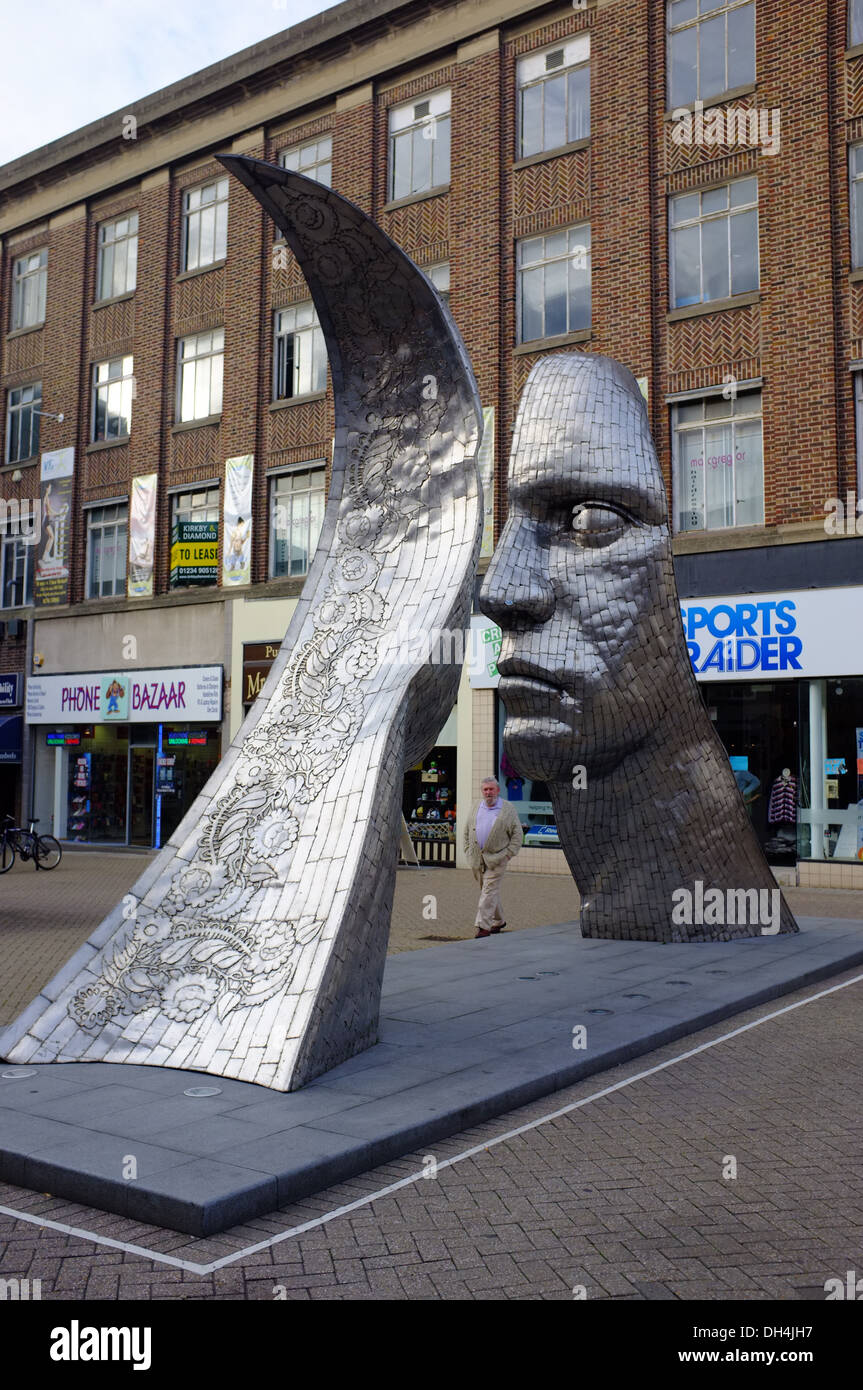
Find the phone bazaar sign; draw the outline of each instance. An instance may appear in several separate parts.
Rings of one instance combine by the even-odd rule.
[[[736,595],[684,601],[680,609],[692,668],[699,680],[786,679],[863,674],[863,589],[850,588],[797,591],[777,594]]]
[[[220,721],[222,717],[222,666],[208,666],[79,673],[30,678],[26,691],[26,719],[29,724],[52,724],[139,723]]]

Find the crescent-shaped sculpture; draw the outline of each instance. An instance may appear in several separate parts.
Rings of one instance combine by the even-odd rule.
[[[399,635],[466,628],[481,534],[481,490],[475,462],[482,416],[470,363],[450,314],[423,273],[363,212],[331,190],[301,175],[246,157],[222,156],[222,163],[254,194],[284,234],[304,273],[326,339],[334,390],[336,427],[332,476],[321,537],[302,595],[266,684],[226,755],[165,848],[85,945],[4,1034],[0,1054],[12,1062],[95,1060],[187,1068],[291,1091],[375,1041],[398,853],[403,770],[429,751],[456,697],[460,666],[430,666],[416,641],[399,646]]]

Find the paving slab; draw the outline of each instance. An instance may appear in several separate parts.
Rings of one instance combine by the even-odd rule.
[[[121,1064],[54,1063],[20,1067],[0,1063],[0,1179],[197,1236],[211,1235],[434,1142],[782,995],[863,964],[863,920],[800,918],[800,935],[692,945],[583,941],[574,922],[489,939],[457,941],[427,952],[390,956],[386,967],[379,1044],[294,1093],[283,1095],[249,1083],[183,1071]],[[213,1088],[215,1096],[186,1096],[195,1087]]]

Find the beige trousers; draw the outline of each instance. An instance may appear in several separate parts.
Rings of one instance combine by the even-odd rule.
[[[481,871],[481,891],[477,909],[475,925],[488,932],[494,927],[498,927],[505,921],[500,898],[502,882],[509,860],[505,860],[494,868],[487,868],[483,860]]]

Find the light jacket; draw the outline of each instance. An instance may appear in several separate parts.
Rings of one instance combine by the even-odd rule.
[[[499,812],[492,826],[483,848],[479,847],[476,835],[476,824],[477,812],[482,803],[479,799],[472,805],[462,833],[463,848],[475,878],[480,879],[483,864],[487,868],[494,868],[518,854],[523,842],[523,832],[520,820],[512,804],[504,799]]]

